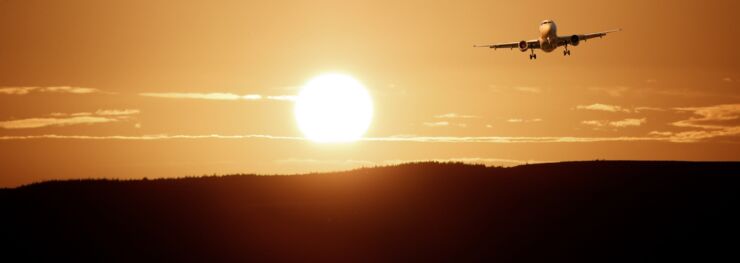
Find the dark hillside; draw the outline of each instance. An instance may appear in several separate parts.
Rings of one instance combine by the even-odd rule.
[[[592,161],[527,165],[510,168],[498,168],[475,165],[427,163],[360,169],[354,171],[296,176],[264,176],[242,175],[215,177],[127,181],[91,180],[46,182],[0,191],[2,253],[3,257],[50,261],[84,260],[107,261],[166,261],[371,262],[446,261],[450,262],[551,260],[624,261],[688,260],[739,259],[740,162],[670,162]]]

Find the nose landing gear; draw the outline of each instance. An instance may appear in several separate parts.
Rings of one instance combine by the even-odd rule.
[[[565,45],[565,49],[563,53],[565,57],[566,56],[570,56],[571,54],[570,50],[568,49],[568,45]]]
[[[531,49],[531,55],[530,53],[529,58],[530,60],[535,59],[536,61],[537,57],[535,53],[534,54],[534,49]]]

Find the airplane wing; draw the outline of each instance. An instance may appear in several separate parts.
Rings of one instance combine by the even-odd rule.
[[[508,43],[499,43],[493,44],[475,45],[472,47],[485,47],[494,49],[505,48],[513,49],[515,48],[519,48],[520,42],[512,42]],[[538,40],[531,40],[526,41],[528,49],[536,49],[540,48],[540,44]]]
[[[577,35],[569,35],[560,37],[560,41],[561,45],[564,44],[577,45],[579,41],[585,41],[594,38],[601,38],[607,35],[607,34],[621,31],[621,29],[614,29],[616,30],[612,30],[606,31],[593,33]],[[578,35],[577,39],[573,37]]]

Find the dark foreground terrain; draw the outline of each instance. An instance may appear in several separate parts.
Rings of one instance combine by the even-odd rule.
[[[740,257],[740,162],[711,163],[594,161],[528,165],[511,168],[490,168],[472,165],[425,163],[363,169],[347,172],[293,176],[233,176],[156,180],[120,181],[95,180],[48,182],[0,191],[0,237],[2,258],[26,261],[180,261],[333,262],[484,261],[670,261],[677,260],[737,262]]]

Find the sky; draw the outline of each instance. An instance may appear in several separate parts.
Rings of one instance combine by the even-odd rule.
[[[237,173],[286,174],[338,170],[424,160],[457,161],[506,166],[539,162],[605,159],[668,160],[740,160],[740,52],[737,48],[740,32],[736,20],[739,1],[567,1],[538,3],[522,1],[140,1],[69,1],[0,0],[0,187],[11,187],[45,180],[79,178],[150,178]],[[374,117],[363,139],[352,143],[322,144],[306,140],[296,124],[293,109],[296,94],[310,79],[328,72],[338,72],[352,76],[365,85],[373,100]],[[561,48],[551,53],[539,52],[535,62],[519,50],[475,48],[471,45],[536,39],[540,20],[554,19],[561,35],[588,33],[620,28],[624,30],[571,48],[572,56],[563,56]]]

